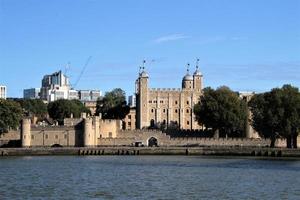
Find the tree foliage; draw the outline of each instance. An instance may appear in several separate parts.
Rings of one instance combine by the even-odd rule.
[[[40,117],[44,117],[47,113],[47,105],[40,99],[15,99],[21,106],[23,110],[25,116],[34,116],[32,115],[42,118]]]
[[[103,98],[97,101],[97,107],[96,112],[97,114],[101,113],[102,114],[102,118],[107,119],[124,119],[127,114],[129,113],[130,109],[126,102],[126,98],[125,93],[122,89],[118,88],[117,88],[109,92],[107,92]]]
[[[20,104],[16,102],[9,100],[0,99],[0,134],[1,134],[8,131],[11,127],[13,129],[17,128],[22,117],[22,110]]]
[[[48,110],[49,116],[55,120],[57,120],[60,125],[64,124],[63,123],[64,118],[67,118],[71,116],[72,113],[75,118],[79,118],[82,112],[89,113],[90,113],[90,110],[83,105],[79,100],[71,100],[61,99],[56,101],[48,103]]]
[[[261,136],[271,138],[272,142],[271,146],[274,146],[275,139],[278,137],[283,137],[288,139],[288,147],[296,146],[296,138],[298,134],[300,127],[300,94],[298,88],[294,87],[290,85],[285,85],[281,88],[275,88],[268,92],[258,94],[253,97],[249,103],[250,108],[253,115],[252,118],[252,124],[254,128]]]
[[[247,107],[246,102],[239,98],[238,94],[232,91],[227,87],[223,86],[218,88],[215,90],[209,87],[203,90],[204,94],[200,98],[199,103],[195,105],[194,110],[195,115],[197,120],[199,124],[204,124],[206,128],[212,128],[214,131],[219,130],[221,135],[238,136],[243,136],[245,129],[246,122],[247,118]]]

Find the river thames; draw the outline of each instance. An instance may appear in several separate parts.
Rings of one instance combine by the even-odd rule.
[[[89,156],[82,157],[75,156],[38,156],[34,157],[8,157],[0,159],[0,199],[117,199],[232,199],[300,199],[300,160],[282,159],[266,159],[215,157],[179,156]]]

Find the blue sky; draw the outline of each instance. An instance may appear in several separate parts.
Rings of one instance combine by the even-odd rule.
[[[186,72],[186,63],[191,63],[191,71],[194,71],[196,58],[200,58],[200,68],[204,76],[204,85],[214,87],[225,85],[229,86],[232,90],[261,92],[289,83],[300,88],[300,1],[296,0],[191,0],[187,1],[165,0],[118,0],[50,0],[0,0],[0,83],[8,86],[8,97],[22,97],[23,88],[40,87],[43,75],[62,69],[70,62],[70,67],[68,74],[74,84],[88,57],[92,57],[76,89],[99,89],[103,91],[108,91],[117,87],[123,88],[129,96],[134,92],[134,83],[143,59],[147,60],[146,68],[150,76],[150,87],[180,88],[181,80]]]

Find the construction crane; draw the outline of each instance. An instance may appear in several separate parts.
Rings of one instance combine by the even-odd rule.
[[[89,63],[92,58],[92,56],[89,56],[85,63],[85,64],[82,69],[75,83],[75,84],[72,85],[73,88],[75,88],[79,82],[81,78],[84,73],[84,71],[85,71],[87,66],[88,66]]]

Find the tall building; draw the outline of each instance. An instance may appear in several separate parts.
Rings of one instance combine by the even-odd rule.
[[[49,102],[54,101],[60,99],[69,99],[69,97],[76,98],[74,94],[71,90],[69,82],[69,78],[60,71],[59,71],[49,75],[45,75],[42,80],[42,84],[40,96],[42,100],[45,100]]]
[[[201,128],[196,121],[193,111],[194,104],[198,103],[200,95],[202,94],[203,82],[203,77],[201,73],[198,68],[198,63],[195,71],[192,76],[189,72],[189,64],[186,75],[182,78],[182,87],[179,89],[161,88],[149,88],[149,76],[147,72],[143,69],[136,81],[136,124],[138,129],[148,128],[149,127],[164,126],[169,128],[172,127],[176,127],[182,129],[192,130]]]
[[[29,89],[24,89],[23,92],[23,98],[26,99],[40,99],[40,88],[31,88]]]
[[[131,107],[136,107],[136,96],[134,95],[132,95],[128,97],[128,105]]]
[[[6,95],[7,93],[6,86],[0,85],[0,99],[3,98],[1,99],[6,99],[7,96]]]

